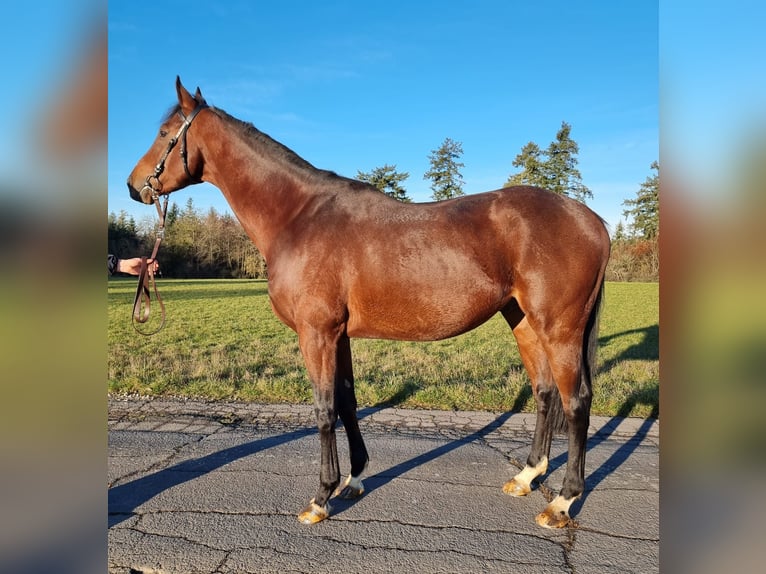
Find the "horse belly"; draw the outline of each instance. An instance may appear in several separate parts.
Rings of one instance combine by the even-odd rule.
[[[489,282],[472,281],[469,285],[465,282],[444,281],[440,284],[422,283],[396,283],[388,281],[373,288],[351,294],[349,298],[349,313],[347,332],[350,337],[419,341],[430,341],[443,339],[461,334],[472,329],[485,322],[507,303],[508,299],[499,287]]]

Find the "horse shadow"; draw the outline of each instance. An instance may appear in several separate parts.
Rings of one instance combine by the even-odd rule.
[[[302,428],[279,435],[259,439],[220,450],[201,457],[184,461],[109,489],[108,494],[108,528],[118,525],[133,516],[135,509],[164,491],[202,476],[236,460],[316,434],[316,428]],[[408,472],[470,443],[479,441],[500,427],[523,407],[531,396],[531,390],[528,385],[520,389],[511,410],[502,413],[485,426],[465,436],[453,440],[364,479],[368,490],[378,489]],[[646,436],[652,423],[652,419],[647,419],[630,439],[625,441],[601,466],[586,477],[586,491],[581,499],[569,511],[575,515],[588,493],[610,473],[624,463]],[[606,440],[612,435],[622,417],[619,413],[607,422],[588,441],[588,451]],[[360,409],[358,415],[359,421],[379,411],[383,408],[376,405]],[[335,513],[340,513],[356,501],[336,500],[333,504]],[[566,462],[565,453],[550,461],[549,473]],[[634,405],[628,399],[619,412],[629,413]]]
[[[235,461],[318,433],[317,428],[302,428],[279,435],[259,439],[220,450],[198,458],[183,461],[158,471],[108,489],[108,528],[115,526],[132,517],[136,509],[161,493],[174,487],[193,480]],[[357,416],[360,421],[383,408],[376,406],[358,409]]]
[[[249,456],[317,433],[316,429],[307,428],[288,432],[281,435],[260,439],[223,449],[195,459],[190,459],[109,489],[108,494],[108,527],[113,527],[133,516],[135,509],[165,491],[211,472],[229,463]]]
[[[481,440],[489,434],[502,426],[509,418],[518,413],[532,395],[531,387],[527,385],[521,388],[510,410],[502,413],[488,424],[468,435],[454,440],[372,475],[364,477],[365,487],[370,491],[381,488],[393,480],[423,465],[449,453],[465,445]],[[354,500],[339,499],[332,503],[335,514],[339,514],[354,504]]]
[[[267,437],[231,447],[197,458],[183,461],[153,473],[108,489],[108,528],[118,525],[133,516],[136,509],[162,492],[211,472],[225,465],[248,456],[298,440],[318,433],[317,428],[302,428],[276,436]],[[465,444],[479,439],[498,428],[511,416],[518,406],[523,406],[531,395],[531,389],[525,388],[519,394],[514,404],[514,409],[501,415],[488,425],[466,437],[451,442],[365,479],[366,484],[380,488],[395,478],[419,466],[437,458]],[[358,409],[357,416],[360,421],[390,405],[394,400],[401,402],[417,389],[405,386],[395,395],[379,405]],[[336,507],[339,512],[343,509]]]
[[[650,326],[624,331],[599,338],[599,346],[603,346],[613,340],[628,335],[641,334],[641,339],[636,343],[625,349],[618,355],[608,360],[602,362],[599,368],[599,372],[604,373],[608,372],[618,364],[627,360],[639,360],[654,361],[659,360],[659,325],[655,324]],[[657,417],[653,413],[651,417]]]
[[[470,443],[480,441],[499,428],[515,414],[519,413],[532,394],[531,386],[525,385],[519,392],[511,409],[501,414],[485,426],[466,436],[437,447],[369,477],[364,477],[364,482],[369,491],[381,488],[393,480],[420,466],[432,461]],[[648,434],[657,415],[653,405],[652,416],[644,420],[634,434],[629,437],[621,437],[622,443],[609,458],[586,476],[585,493],[570,507],[570,516],[575,517],[589,494],[609,475],[625,463],[641,444]],[[609,419],[588,439],[586,452],[595,448],[610,438],[618,427],[621,421],[629,416],[636,404],[642,402],[640,393],[633,393],[620,407],[617,414]],[[567,461],[567,451],[549,461],[548,471],[545,476],[549,476]],[[333,504],[334,512],[338,514],[351,507],[356,501],[352,500],[336,500]]]

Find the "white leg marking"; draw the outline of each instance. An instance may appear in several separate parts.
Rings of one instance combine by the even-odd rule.
[[[537,477],[543,474],[547,471],[548,463],[547,457],[543,457],[537,465],[533,467],[528,465],[513,478],[504,485],[503,490],[506,494],[518,497],[525,496],[531,492],[531,482]]]
[[[337,488],[334,494],[336,496],[340,496],[343,498],[358,498],[364,494],[364,486],[360,476],[354,477],[349,475],[345,481]]]
[[[352,477],[354,476],[349,475],[345,482],[344,486],[349,486],[354,489],[359,491],[364,492],[363,484],[361,479],[361,475],[357,477]]]
[[[543,475],[547,471],[548,463],[548,458],[544,456],[537,465],[533,467],[527,465],[524,469],[515,476],[514,479],[518,483],[529,487],[532,481],[539,476]]]
[[[577,497],[573,497],[569,499],[564,498],[560,494],[554,498],[554,500],[547,506],[555,515],[559,515],[563,514],[567,516],[569,515],[569,509]]]

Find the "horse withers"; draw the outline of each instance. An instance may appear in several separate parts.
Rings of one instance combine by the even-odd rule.
[[[503,486],[505,492],[518,497],[530,493],[532,481],[546,473],[553,433],[568,433],[568,463],[560,492],[535,519],[544,527],[564,527],[569,521],[569,507],[584,491],[584,470],[599,314],[610,242],[603,220],[582,203],[538,188],[519,186],[432,203],[406,204],[390,198],[369,185],[315,167],[259,130],[206,103],[199,89],[192,96],[176,78],[177,105],[167,114],[150,149],[138,162],[127,180],[132,198],[149,204],[159,197],[203,180],[218,187],[268,264],[268,294],[275,314],[296,333],[312,386],[321,447],[320,483],[316,494],[299,516],[300,522],[315,523],[329,516],[331,495],[354,498],[364,493],[361,477],[369,458],[358,424],[350,342],[353,337],[430,341],[455,336],[477,327],[500,311],[512,330],[530,378],[537,409],[534,437],[525,468]],[[342,485],[334,430],[339,416],[345,426],[350,448],[350,473]]]

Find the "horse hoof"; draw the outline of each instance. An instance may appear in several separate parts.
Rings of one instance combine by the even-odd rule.
[[[329,504],[322,507],[316,504],[313,498],[309,504],[298,516],[298,521],[308,525],[317,523],[329,517],[330,509]]]
[[[361,497],[365,491],[361,478],[350,476],[336,489],[334,496],[344,499],[355,499]]]
[[[536,523],[540,526],[551,529],[564,528],[570,523],[570,517],[566,511],[547,508],[545,510],[536,516]]]
[[[522,497],[528,495],[531,491],[531,487],[527,484],[522,483],[515,480],[516,479],[512,479],[505,483],[503,487],[503,492],[509,495],[517,497]]]

